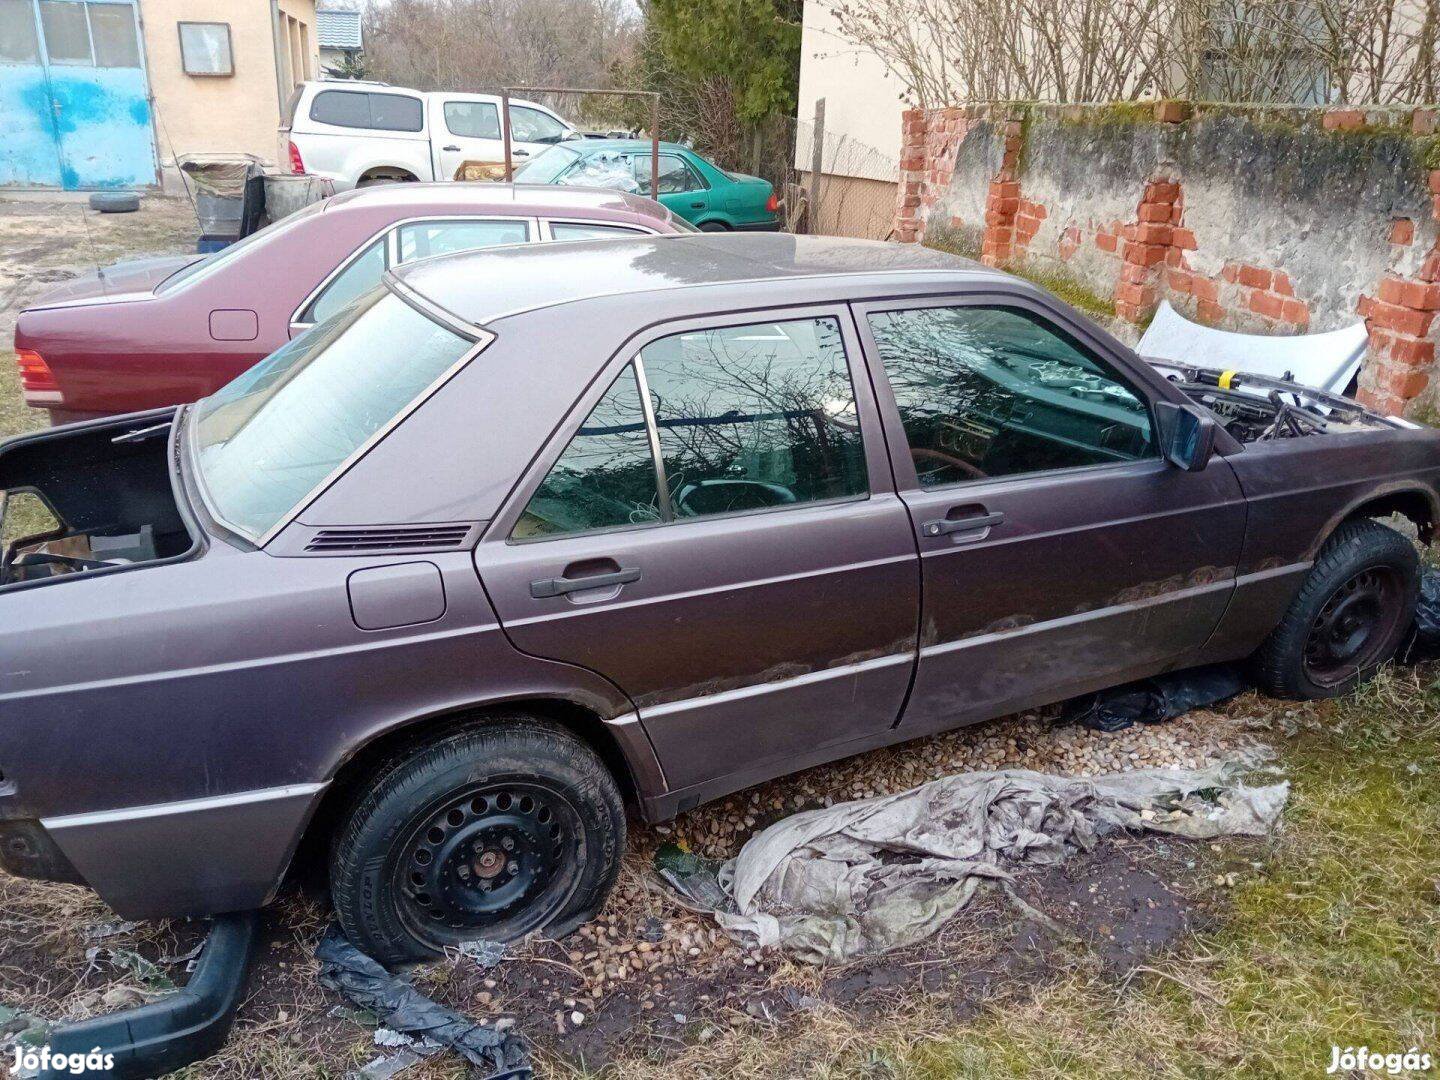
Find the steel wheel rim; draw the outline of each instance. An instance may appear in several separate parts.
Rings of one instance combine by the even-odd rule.
[[[470,786],[436,800],[414,816],[400,844],[392,878],[400,916],[414,935],[440,949],[474,939],[512,940],[546,924],[571,897],[579,876],[575,853],[582,827],[578,813],[561,793],[532,780],[492,780]]]
[[[1388,567],[1368,567],[1355,573],[1328,597],[1313,621],[1304,646],[1304,663],[1307,676],[1318,685],[1332,687],[1346,682],[1384,659],[1384,650],[1403,614],[1399,601],[1403,591],[1398,573]]]

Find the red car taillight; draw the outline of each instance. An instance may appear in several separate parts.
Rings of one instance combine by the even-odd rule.
[[[773,190],[766,203],[766,210],[772,214],[778,211],[779,205],[777,196]]]
[[[59,386],[48,366],[40,354],[32,350],[21,349],[16,351],[16,358],[20,373],[22,390],[36,392],[55,392],[59,390]]]
[[[305,166],[302,157],[298,148],[291,139],[288,143],[288,153],[289,165],[291,173],[297,175],[301,175],[305,174]]]

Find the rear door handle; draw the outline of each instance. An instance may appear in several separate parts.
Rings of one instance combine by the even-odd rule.
[[[691,202],[691,208],[696,209],[703,209],[705,205],[704,202]]]
[[[580,591],[628,584],[640,579],[642,570],[638,567],[624,568],[614,572],[571,578],[562,577],[531,581],[530,590],[532,598],[549,598]]]
[[[956,534],[981,533],[1004,522],[1005,516],[1001,511],[957,518],[946,518],[929,521],[922,524],[921,531],[924,536],[931,537]]]

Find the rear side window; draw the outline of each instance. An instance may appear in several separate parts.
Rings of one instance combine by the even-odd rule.
[[[552,222],[549,227],[552,237],[555,241],[612,238],[638,235],[639,230],[613,225]]]
[[[379,285],[386,268],[385,242],[383,238],[372,243],[321,291],[303,313],[298,321],[306,323],[320,322],[339,311],[361,294]]]
[[[423,128],[422,106],[419,99],[402,95],[351,91],[329,90],[318,93],[312,102],[309,115],[311,120],[333,126],[361,129],[418,132]]]
[[[868,494],[868,480],[855,398],[838,322],[830,317],[691,331],[653,341],[615,381],[537,490],[511,535],[517,540],[600,529],[783,508]],[[649,390],[650,417],[637,387],[637,372]],[[659,445],[662,487],[651,451],[652,440]]]
[[[527,223],[516,220],[452,220],[418,222],[402,226],[399,231],[399,261],[406,262],[451,253],[505,244],[524,243],[530,239]]]
[[[1157,453],[1146,401],[1109,366],[1045,320],[1017,309],[967,306],[875,312],[868,319],[896,403],[922,486],[939,486],[972,480],[1154,457]]]
[[[671,194],[703,189],[703,185],[684,160],[674,155],[660,154],[658,160],[658,194]],[[648,195],[650,188],[652,163],[649,155],[631,157],[633,173]]]
[[[867,477],[854,394],[839,326],[833,318],[819,318],[685,332],[648,344],[640,353],[652,400],[667,486],[675,519],[772,508],[861,495],[867,491]]]
[[[511,533],[512,538],[519,540],[661,521],[660,503],[646,422],[633,364],[626,367],[593,410],[533,496]]]
[[[448,131],[456,136],[472,138],[501,139],[498,109],[493,103],[482,102],[448,101],[443,106],[444,120]]]

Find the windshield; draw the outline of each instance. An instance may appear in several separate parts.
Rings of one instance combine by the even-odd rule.
[[[465,357],[475,344],[435,322],[381,286],[274,352],[265,360],[197,405],[194,439],[202,489],[215,517],[257,543],[305,502],[311,494],[388,425],[415,405]]]
[[[554,182],[563,171],[580,158],[580,154],[569,148],[561,145],[554,145],[514,171],[514,180],[518,183],[550,184]]]
[[[324,209],[323,201],[310,205],[229,245],[217,252],[190,263],[160,283],[154,291],[158,294],[166,293],[187,282],[199,279],[230,263],[253,248],[261,247],[278,238]]]

